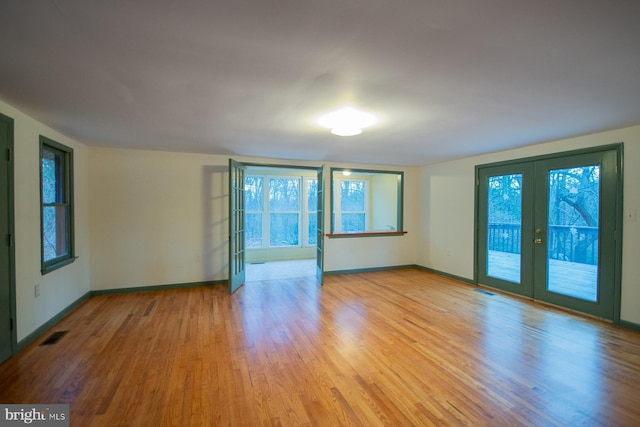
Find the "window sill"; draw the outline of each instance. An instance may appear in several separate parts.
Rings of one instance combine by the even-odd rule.
[[[70,264],[74,262],[78,257],[71,257],[60,261],[54,264],[49,265],[41,269],[41,274],[44,275],[51,272]]]
[[[330,233],[324,235],[330,238],[341,238],[364,237],[370,237],[391,236],[402,236],[408,233],[406,231],[388,231],[390,232],[382,231],[373,231],[371,232],[344,233]]]

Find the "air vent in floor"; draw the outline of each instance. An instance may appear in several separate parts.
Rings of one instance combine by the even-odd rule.
[[[40,344],[40,346],[47,345],[52,345],[57,343],[65,334],[69,332],[68,330],[66,331],[58,331],[53,333],[46,339]]]

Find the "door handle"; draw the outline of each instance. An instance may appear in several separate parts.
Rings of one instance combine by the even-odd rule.
[[[542,240],[541,238],[537,238],[533,240],[534,243],[540,245],[542,244]]]

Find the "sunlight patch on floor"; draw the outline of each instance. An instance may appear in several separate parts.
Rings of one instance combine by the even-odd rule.
[[[259,263],[246,263],[245,282],[268,280],[303,277],[310,277],[316,274],[316,259],[308,259],[306,260],[294,260]]]

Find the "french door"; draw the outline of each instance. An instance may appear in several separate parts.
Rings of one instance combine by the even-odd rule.
[[[228,262],[229,276],[228,281],[229,293],[232,293],[245,283],[245,177],[244,179],[246,166],[229,158],[229,264]]]
[[[477,207],[477,279],[479,283],[603,318],[614,320],[619,307],[620,217],[620,187],[619,166],[621,159],[621,146],[601,150],[477,167],[478,188]]]
[[[316,275],[318,283],[321,285],[323,284],[324,258],[324,173],[323,175],[324,166],[317,169],[317,228],[316,251]]]
[[[245,174],[247,165],[229,158],[229,220],[228,285],[229,293],[233,293],[245,283]],[[324,166],[317,169],[317,234],[316,267],[316,276],[319,284],[322,285],[323,281],[324,247],[324,181],[323,172]]]

